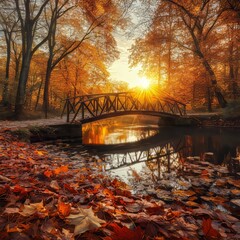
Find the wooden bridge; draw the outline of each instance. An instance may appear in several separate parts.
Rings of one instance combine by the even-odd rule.
[[[186,115],[186,105],[182,103],[171,98],[157,98],[156,96],[142,95],[137,95],[136,93],[128,92],[121,92],[117,93],[108,93],[85,95],[66,99],[64,107],[62,112],[62,116],[66,111],[67,117],[67,121],[72,123],[77,122],[85,123],[107,118],[123,115],[129,115],[136,114],[175,118]]]

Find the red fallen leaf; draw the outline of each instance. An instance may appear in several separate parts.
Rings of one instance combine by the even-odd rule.
[[[199,216],[200,215],[207,215],[207,216],[212,218],[216,217],[216,216],[215,212],[202,208],[198,207],[200,208],[194,209],[193,208],[193,212],[192,210],[193,215]]]
[[[64,186],[64,188],[68,190],[69,192],[74,193],[72,194],[78,193],[73,187],[68,184],[65,183]]]
[[[112,182],[113,183],[111,183],[113,187],[118,188],[124,189],[128,189],[129,187],[126,183],[122,182],[115,178]]]
[[[24,191],[24,188],[23,187],[19,185],[15,185],[12,191],[18,193],[16,192],[20,192]]]
[[[68,172],[68,167],[66,164],[65,166],[61,166],[61,167],[55,169],[54,172],[57,176],[58,174]]]
[[[103,220],[107,221],[111,221],[115,219],[115,218],[111,212],[109,211],[99,210],[101,211],[98,211],[96,215],[97,215],[97,217]]]
[[[45,172],[44,170],[44,175],[49,178],[53,175],[53,172],[50,170],[46,170]]]
[[[218,238],[220,235],[218,231],[212,227],[212,221],[209,217],[208,219],[203,219],[202,226],[203,232],[205,236],[209,239],[214,238]]]
[[[146,208],[147,213],[150,215],[162,215],[166,212],[164,212],[164,207],[162,206],[158,206],[154,207],[150,207]]]
[[[92,191],[90,192],[94,194],[98,193],[100,188],[102,187],[101,184],[97,184],[95,185],[93,190],[89,190]]]
[[[3,187],[0,187],[0,195],[1,195],[7,192],[7,188]]]
[[[209,174],[208,170],[204,169],[206,170],[204,170],[201,172],[201,176],[206,178],[207,176],[208,178]]]
[[[31,191],[32,189],[31,188],[27,189],[17,184],[18,185],[15,185],[12,191],[16,193],[21,193],[19,194],[23,195]]]
[[[153,239],[153,236],[155,240],[156,238],[156,236],[160,233],[158,232],[162,229],[159,226],[159,225],[152,221],[147,221],[149,222],[144,223],[145,234],[148,236],[152,237]]]
[[[114,199],[114,196],[112,191],[106,188],[103,190],[103,194],[107,197],[110,197],[108,198]]]
[[[106,240],[124,240],[142,240],[144,235],[144,233],[142,229],[139,226],[132,230],[127,228],[128,227],[124,227],[126,226],[121,227],[115,223],[112,223],[108,225],[113,229],[114,232],[112,236],[111,234],[111,238],[107,237],[103,239]]]
[[[87,233],[83,233],[79,239],[86,240],[102,240],[102,238],[101,237],[96,235],[96,234],[89,232],[85,232]],[[111,238],[109,239],[111,240]]]
[[[65,203],[61,201],[59,201],[58,204],[58,209],[59,215],[61,218],[65,218],[65,217],[69,216],[71,209],[71,205],[67,203]]]
[[[10,227],[8,224],[6,227],[7,232],[9,233],[16,232],[20,232],[21,231],[16,224],[14,227]]]
[[[131,192],[127,190],[117,189],[116,190],[116,195],[128,197],[128,198],[132,197],[132,196]]]
[[[173,218],[178,218],[182,213],[179,211],[175,211],[169,210],[166,214],[165,219],[169,221],[170,220],[175,219]]]

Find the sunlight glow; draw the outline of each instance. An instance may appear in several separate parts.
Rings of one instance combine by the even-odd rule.
[[[139,87],[143,89],[148,89],[150,85],[150,82],[147,78],[143,77],[139,79],[138,86]]]
[[[129,87],[132,88],[138,88],[142,90],[146,90],[150,88],[150,80],[145,77],[140,78],[138,77],[136,78],[131,79],[131,82],[129,82]]]

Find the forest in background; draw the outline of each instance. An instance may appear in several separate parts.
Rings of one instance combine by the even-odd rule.
[[[183,2],[178,0],[100,0],[78,0],[74,1],[66,0],[0,0],[0,39],[1,43],[0,52],[0,102],[15,112],[16,117],[20,117],[24,110],[44,110],[46,118],[49,111],[61,109],[66,98],[86,94],[123,91],[127,90],[127,85],[123,82],[115,82],[110,79],[109,67],[119,56],[116,41],[116,34],[120,28],[136,38],[130,50],[130,67],[141,66],[141,74],[151,79],[153,85],[152,90],[159,90],[188,104],[188,108],[197,108],[202,106],[211,111],[214,94],[217,98],[219,103],[223,108],[229,100],[238,98],[240,82],[239,76],[240,4],[238,0],[188,0]]]

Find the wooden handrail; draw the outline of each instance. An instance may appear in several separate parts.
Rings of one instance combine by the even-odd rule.
[[[149,112],[153,113],[154,112],[161,114],[166,114],[174,116],[178,115],[181,116],[186,115],[186,104],[175,100],[172,98],[163,98],[161,99],[154,96],[150,99],[146,99],[142,100],[140,98],[136,97],[134,93],[130,92],[121,92],[117,93],[103,93],[78,96],[74,98],[67,98],[65,102],[62,114],[62,116],[66,110],[67,112],[67,122],[74,122],[79,115],[81,121],[87,118],[98,118],[106,114],[119,112],[123,113],[124,111],[128,113],[131,112],[133,113],[137,111],[146,112],[146,114]],[[74,116],[70,120],[70,114],[74,112]]]

